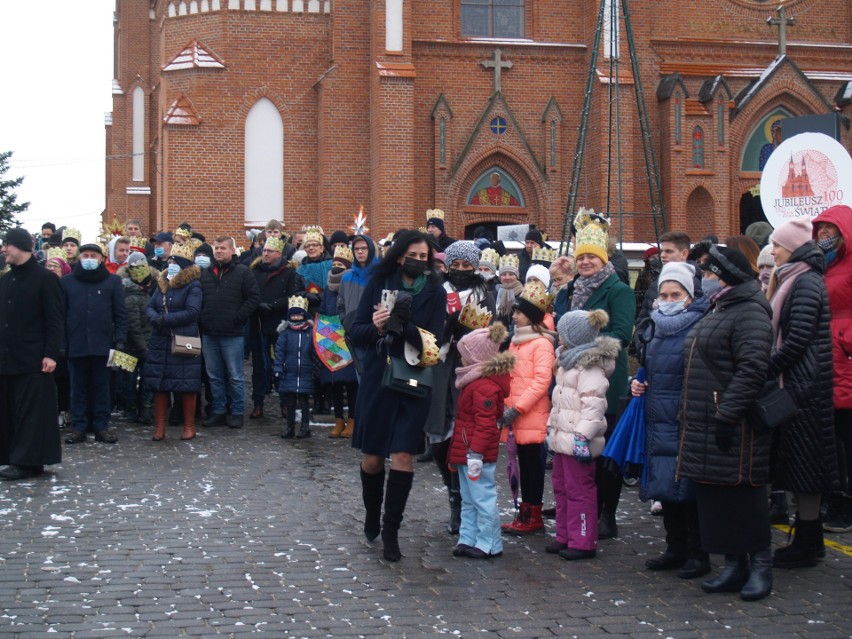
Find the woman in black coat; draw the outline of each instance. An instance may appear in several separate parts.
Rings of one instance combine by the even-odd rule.
[[[184,424],[181,440],[193,439],[196,434],[194,421],[195,415],[196,395],[201,390],[201,357],[190,357],[171,354],[172,335],[199,337],[198,322],[202,306],[201,269],[192,262],[192,248],[183,249],[183,245],[174,245],[166,270],[161,273],[157,287],[146,309],[146,314],[153,327],[143,374],[143,386],[145,390],[154,392],[154,417],[155,427],[153,441],[164,440],[168,415],[169,393],[181,394]]]
[[[792,396],[799,408],[795,419],[778,430],[773,450],[773,488],[794,492],[798,510],[793,543],[774,552],[774,566],[786,568],[814,566],[824,551],[820,505],[821,493],[827,493],[837,487],[837,461],[834,437],[833,390],[833,367],[829,301],[824,279],[825,261],[823,253],[812,239],[812,225],[808,219],[794,219],[779,226],[771,236],[772,253],[776,267],[767,292],[773,311],[772,323],[775,343],[770,361],[770,373]]]
[[[383,555],[389,561],[398,561],[401,557],[397,537],[413,478],[412,455],[417,453],[423,439],[423,429],[429,409],[430,396],[418,398],[381,386],[389,356],[403,357],[406,342],[418,351],[422,362],[424,347],[421,330],[431,333],[436,341],[440,339],[446,315],[446,295],[439,278],[430,271],[433,260],[433,248],[425,235],[416,231],[404,231],[398,235],[366,286],[348,337],[355,346],[366,350],[357,400],[358,410],[351,444],[363,453],[360,472],[366,513],[364,532],[370,542],[381,533],[384,546]],[[391,313],[380,305],[384,289],[398,291],[398,300]],[[389,457],[391,465],[385,490],[384,460]],[[385,513],[382,522],[381,515],[383,501]]]
[[[702,583],[702,588],[709,593],[739,591],[744,600],[762,599],[771,593],[772,577],[771,535],[765,486],[768,482],[771,434],[757,431],[748,418],[748,411],[763,388],[767,373],[772,337],[771,310],[747,258],[738,250],[725,247],[712,247],[707,266],[707,277],[720,279],[721,289],[710,296],[711,309],[687,337],[683,403],[684,417],[678,458],[677,477],[687,477],[695,482],[702,546],[707,553],[725,554],[725,567],[719,577]]]

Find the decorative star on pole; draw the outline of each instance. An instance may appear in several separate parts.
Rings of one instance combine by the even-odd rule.
[[[350,228],[353,232],[354,235],[363,235],[370,231],[366,224],[367,219],[364,213],[364,208],[361,204],[358,214],[354,218],[354,223]]]

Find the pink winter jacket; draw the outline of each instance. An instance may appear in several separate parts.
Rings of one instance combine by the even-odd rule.
[[[543,443],[546,437],[546,429],[550,408],[549,388],[551,383],[553,363],[555,359],[554,338],[552,333],[538,334],[529,327],[517,328],[508,351],[515,355],[516,361],[511,374],[511,383],[510,394],[505,400],[506,407],[515,407],[520,414],[511,425],[517,445]],[[501,441],[505,442],[509,429],[503,428]]]
[[[549,446],[554,452],[566,455],[573,455],[574,435],[578,433],[587,438],[592,456],[597,458],[602,453],[605,443],[604,434],[606,430],[605,412],[607,407],[606,393],[609,387],[608,378],[615,369],[615,363],[620,351],[620,342],[612,337],[601,336],[596,339],[594,347],[583,354],[572,369],[557,368],[556,383],[552,396],[552,408],[548,423],[550,431]]]

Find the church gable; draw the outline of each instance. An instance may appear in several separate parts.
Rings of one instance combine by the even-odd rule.
[[[731,112],[730,119],[734,120],[752,102],[763,92],[767,91],[772,92],[770,87],[785,88],[794,85],[800,87],[812,102],[819,103],[828,113],[833,109],[825,98],[795,63],[786,55],[781,55],[768,66],[757,80],[746,86],[735,98],[735,106]]]
[[[536,156],[501,92],[497,91],[490,98],[480,118],[471,133],[464,147],[453,165],[452,174],[455,175],[468,157],[474,155],[481,157],[489,153],[504,151],[510,149],[515,151],[511,154],[517,156],[519,151],[522,158],[528,160],[541,176],[545,174],[543,165]]]

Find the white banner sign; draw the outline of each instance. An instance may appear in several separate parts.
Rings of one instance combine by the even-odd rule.
[[[771,225],[776,228],[785,221],[801,217],[814,218],[827,208],[840,204],[852,205],[852,159],[846,149],[831,137],[820,133],[803,133],[785,140],[773,151],[764,168],[760,184],[761,202],[765,216]]]

